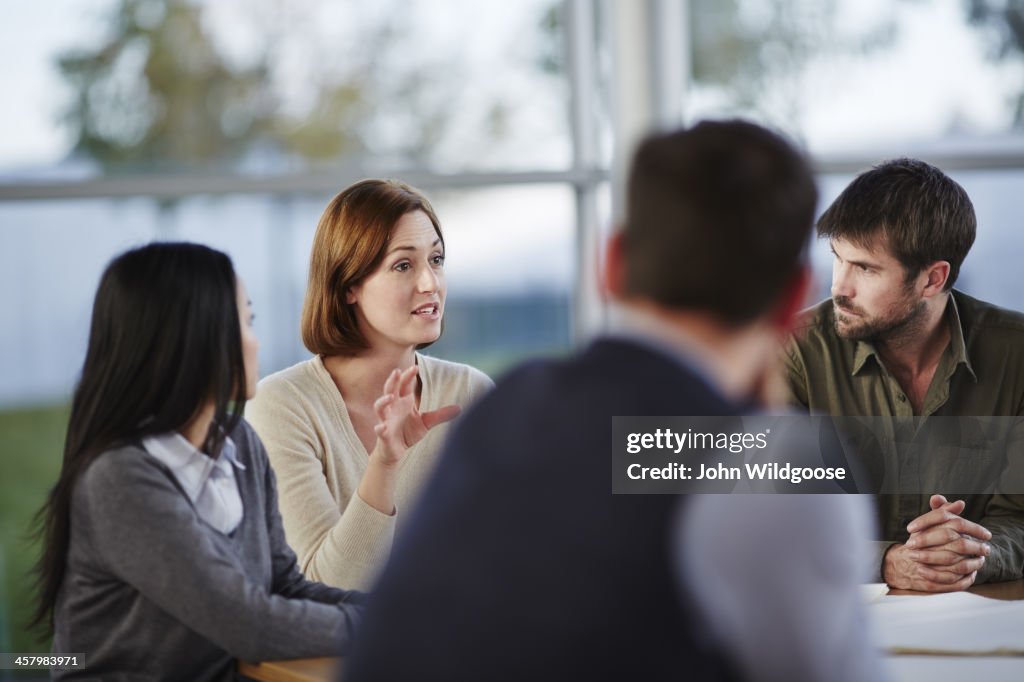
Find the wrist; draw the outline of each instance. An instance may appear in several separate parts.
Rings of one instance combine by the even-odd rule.
[[[369,454],[368,463],[370,467],[377,468],[387,472],[391,472],[397,469],[401,461],[401,455],[393,452],[382,443],[382,439],[378,438],[377,442],[372,450]]]
[[[883,582],[887,584],[890,588],[895,587],[893,583],[896,577],[895,572],[895,558],[890,556],[893,550],[904,546],[900,543],[891,543],[885,550],[882,555],[880,569],[880,575]]]

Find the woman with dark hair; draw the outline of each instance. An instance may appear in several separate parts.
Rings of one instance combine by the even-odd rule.
[[[389,554],[397,522],[404,518],[435,464],[450,419],[493,384],[484,374],[466,365],[443,361],[417,352],[440,337],[446,296],[444,240],[438,219],[426,197],[404,183],[372,179],[359,182],[339,193],[325,209],[314,237],[301,327],[304,344],[315,357],[265,378],[246,415],[265,443],[281,487],[281,508],[287,537],[306,575],[332,585],[367,588]]]
[[[73,401],[60,477],[40,515],[44,545],[38,573],[40,592],[36,624],[53,626],[56,652],[85,652],[85,670],[55,671],[55,678],[234,680],[234,658],[257,660],[334,655],[347,648],[363,596],[305,580],[297,567],[295,556],[285,542],[277,506],[275,480],[262,445],[240,414],[256,388],[258,348],[245,288],[225,254],[196,244],[156,243],[127,252],[113,260],[103,274],[95,300],[87,353]]]

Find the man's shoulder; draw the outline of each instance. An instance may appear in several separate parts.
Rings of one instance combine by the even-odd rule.
[[[966,333],[978,330],[990,331],[1000,330],[1013,335],[1024,335],[1024,313],[995,305],[970,296],[954,289],[953,295],[962,324]]]
[[[678,410],[689,404],[704,403],[717,412],[729,409],[725,401],[700,377],[678,360],[658,350],[625,338],[600,337],[579,351],[565,357],[532,360],[518,366],[500,379],[491,397],[494,402],[527,399],[528,409],[550,414],[554,411],[579,412],[589,415],[599,414],[603,410],[631,407],[641,411],[634,414],[660,414],[659,406],[674,406]]]
[[[831,299],[825,299],[800,313],[784,347],[792,363],[801,356],[810,357],[829,357],[837,355],[849,355],[851,350],[848,346],[849,342],[842,339],[836,334],[835,328],[834,309]]]
[[[820,302],[804,310],[799,314],[793,330],[793,336],[803,337],[809,334],[829,334],[834,333],[834,307],[830,298],[826,298]]]

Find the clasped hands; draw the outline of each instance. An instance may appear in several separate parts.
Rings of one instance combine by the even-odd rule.
[[[950,503],[942,495],[933,495],[929,502],[931,510],[915,519],[907,526],[910,536],[906,543],[893,545],[886,553],[883,563],[883,580],[892,588],[934,592],[950,592],[964,590],[973,584],[991,549],[987,542],[993,535],[983,526],[960,517],[966,505],[962,499]]]

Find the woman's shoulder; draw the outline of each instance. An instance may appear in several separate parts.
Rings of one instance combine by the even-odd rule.
[[[452,399],[458,401],[458,397],[474,400],[494,387],[494,382],[483,372],[469,365],[450,361],[426,355],[418,354],[423,371],[439,388],[444,393],[453,395]]]
[[[268,375],[259,381],[256,394],[257,398],[276,396],[296,391],[300,393],[304,393],[317,384],[319,379],[318,364],[322,369],[322,362],[319,357],[315,356]]]
[[[324,383],[331,381],[319,357],[314,357],[264,377],[259,383],[254,397],[246,403],[245,417],[259,430],[264,422],[286,419],[305,418],[331,408],[331,386]]]
[[[134,443],[110,448],[99,455],[88,465],[75,485],[73,497],[78,504],[88,501],[89,507],[95,507],[96,503],[129,506],[133,504],[145,504],[145,500],[159,489],[174,490],[174,484],[160,463],[146,452],[140,444]]]
[[[111,484],[115,485],[160,474],[160,467],[139,443],[131,443],[109,448],[94,458],[82,474],[81,482],[88,487],[102,487]]]

